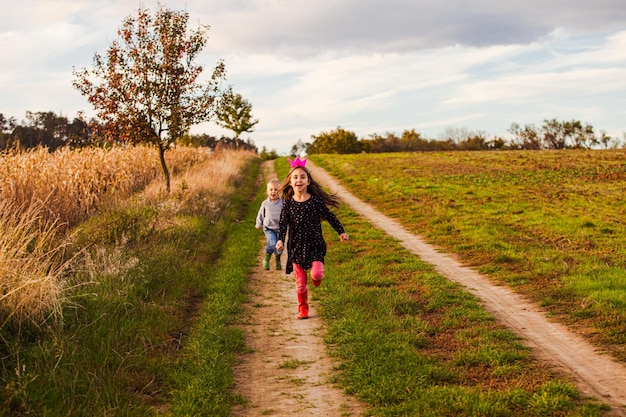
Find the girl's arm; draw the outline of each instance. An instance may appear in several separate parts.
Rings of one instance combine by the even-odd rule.
[[[279,229],[277,237],[276,249],[280,251],[284,249],[284,242],[286,235],[288,227],[289,221],[289,201],[283,201],[283,207],[281,211],[279,223]]]
[[[336,216],[324,203],[320,201],[322,218],[326,219],[333,228],[339,235],[341,241],[349,240],[349,236],[345,232],[344,228],[342,224]]]

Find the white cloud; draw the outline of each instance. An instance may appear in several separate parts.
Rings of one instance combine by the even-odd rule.
[[[601,0],[591,5],[586,1],[556,0],[548,2],[534,0],[505,2],[488,0],[468,1],[462,0],[433,2],[429,0],[350,1],[346,0],[324,1],[317,0],[275,1],[259,1],[234,2],[232,9],[227,10],[216,6],[225,3],[221,1],[207,2],[205,18],[215,21],[214,27],[219,34],[219,47],[255,52],[266,51],[294,56],[314,55],[324,51],[342,49],[387,52],[404,52],[458,44],[478,46],[517,43],[528,43],[546,35],[559,26],[581,31],[609,31],[623,27],[626,20],[626,10],[620,0]]]
[[[287,151],[299,139],[309,141],[311,135],[343,126],[364,137],[373,133],[397,132],[413,128],[432,138],[451,125],[503,135],[512,122],[541,123],[544,118],[576,118],[621,137],[626,103],[626,11],[622,0],[562,0],[546,1],[446,0],[439,2],[416,0],[169,0],[165,6],[188,11],[191,25],[206,24],[212,26],[202,60],[209,69],[222,57],[227,65],[228,82],[253,104],[253,114],[261,121],[250,136],[258,145]],[[21,118],[26,110],[62,112],[71,117],[79,110],[90,110],[87,101],[71,87],[71,68],[90,67],[94,53],[106,51],[123,19],[143,5],[154,10],[158,0],[128,2],[124,0],[28,0],[4,4],[0,20],[0,49],[7,64],[0,67],[0,113]],[[212,124],[194,128],[194,132],[222,132]]]

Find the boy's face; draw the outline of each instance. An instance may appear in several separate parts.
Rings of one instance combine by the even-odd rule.
[[[273,199],[273,201],[278,199],[279,187],[276,183],[271,183],[267,185],[267,194],[272,201]]]

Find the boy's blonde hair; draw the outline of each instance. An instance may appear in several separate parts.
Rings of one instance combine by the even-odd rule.
[[[281,186],[281,182],[277,179],[272,179],[267,183],[266,187],[266,193],[269,197],[269,192],[268,194],[267,190],[269,190],[270,186],[274,184],[276,185],[279,190]]]

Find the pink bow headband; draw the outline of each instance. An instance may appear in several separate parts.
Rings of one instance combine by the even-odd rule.
[[[292,160],[288,158],[288,161],[292,168],[303,167],[305,167],[308,158],[301,159],[298,155],[295,160]]]

